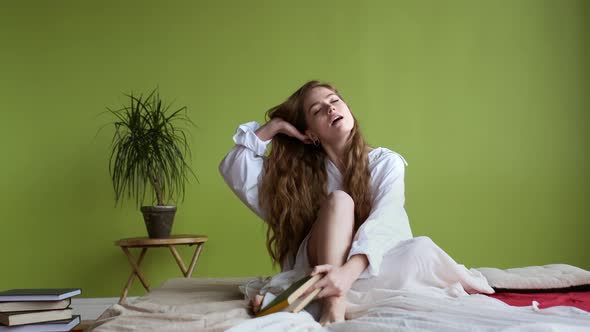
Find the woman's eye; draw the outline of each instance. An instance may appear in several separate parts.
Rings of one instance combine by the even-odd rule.
[[[318,114],[319,112],[319,110],[317,110],[313,112],[313,114],[314,116]]]
[[[331,102],[333,103],[340,101],[338,100],[340,99],[336,99]]]

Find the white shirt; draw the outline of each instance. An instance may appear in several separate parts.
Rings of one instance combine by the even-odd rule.
[[[372,209],[368,217],[355,234],[347,259],[356,254],[365,254],[368,259],[369,266],[358,278],[366,278],[379,275],[380,268],[384,255],[401,241],[413,238],[404,206],[405,199],[404,190],[404,177],[406,162],[400,155],[386,148],[376,148],[369,152],[369,168],[371,176],[370,184],[373,197]],[[259,183],[261,182],[266,149],[271,140],[263,141],[254,133],[261,126],[256,122],[250,122],[239,126],[233,139],[236,144],[219,165],[219,171],[233,192],[255,213],[264,220],[264,214],[258,203]],[[327,184],[328,193],[338,190],[342,190],[342,175],[332,161],[326,158]],[[284,269],[291,269],[294,262],[290,260],[283,264]]]

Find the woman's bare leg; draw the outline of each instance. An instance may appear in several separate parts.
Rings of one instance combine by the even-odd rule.
[[[348,194],[342,191],[336,191],[331,193],[323,204],[321,205],[318,217],[312,229],[307,248],[309,261],[312,266],[327,264],[338,267],[344,264],[351,246],[354,228],[354,202]],[[345,306],[344,297],[331,296],[324,299],[323,304],[322,315],[320,321],[322,325],[333,322],[344,321]]]

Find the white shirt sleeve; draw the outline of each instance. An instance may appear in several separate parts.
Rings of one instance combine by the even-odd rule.
[[[399,154],[387,150],[380,158],[372,173],[371,179],[373,198],[373,204],[371,212],[368,218],[359,228],[354,237],[347,260],[355,254],[365,254],[368,259],[369,265],[358,278],[362,279],[378,275],[384,255],[401,241],[412,238],[412,233],[409,225],[409,221],[404,207],[405,199],[404,177],[406,162]]]
[[[244,203],[263,220],[265,219],[258,202],[258,189],[262,174],[266,150],[271,140],[263,141],[254,133],[261,126],[256,122],[249,122],[239,126],[233,138],[236,144],[221,162],[218,169],[230,188],[240,199]]]

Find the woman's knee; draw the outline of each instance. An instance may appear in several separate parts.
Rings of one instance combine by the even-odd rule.
[[[325,203],[326,204],[332,207],[345,208],[349,208],[353,210],[354,210],[354,201],[350,195],[345,192],[340,190],[336,190],[336,191],[331,192],[328,196]]]
[[[348,194],[343,191],[334,191],[328,195],[327,199],[322,203],[319,216],[312,228],[307,250],[308,258],[309,262],[312,266],[321,263],[344,260],[349,251],[354,233],[354,201]],[[326,260],[326,256],[331,258]]]
[[[343,191],[335,191],[330,193],[322,205],[320,215],[316,221],[317,225],[313,228],[319,227],[323,232],[328,229],[344,237],[348,237],[352,238],[352,234],[354,230],[354,203],[352,197]]]

